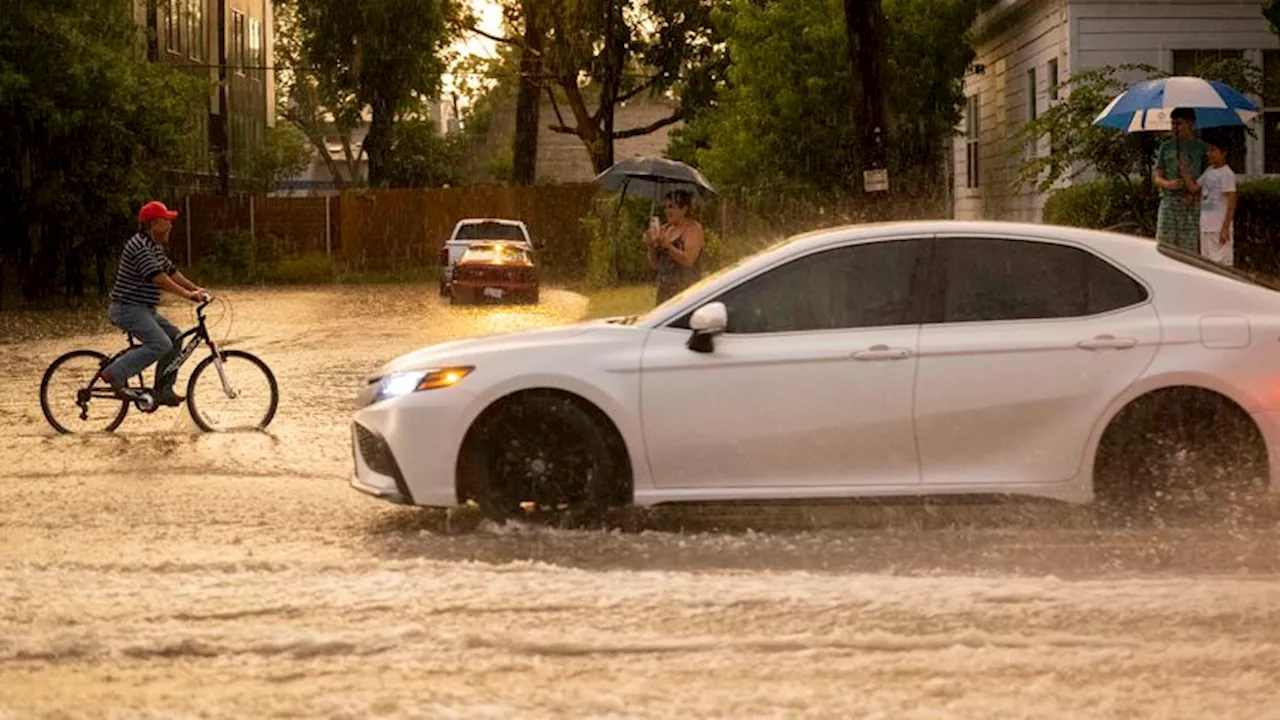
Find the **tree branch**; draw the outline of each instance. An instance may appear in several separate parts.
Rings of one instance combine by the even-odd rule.
[[[628,101],[653,86],[660,76],[654,75],[638,86],[629,91],[618,96],[615,101],[618,104]]]
[[[646,126],[619,131],[615,131],[613,135],[614,139],[622,139],[641,136],[649,134],[657,130],[683,120],[683,110],[678,110],[671,115],[654,122]]]
[[[552,108],[555,114],[560,127],[566,127],[563,117],[554,94],[554,89],[550,86],[546,86],[547,93],[552,105]],[[576,134],[576,130],[571,131]]]
[[[541,57],[542,53],[535,49],[528,48],[522,39],[509,38],[500,36],[496,36],[481,29],[476,24],[472,24],[465,27],[469,31],[496,42],[507,44],[520,48],[522,51],[531,53],[537,57]]]

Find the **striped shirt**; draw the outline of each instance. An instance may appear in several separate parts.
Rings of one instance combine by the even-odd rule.
[[[176,265],[168,258],[163,249],[144,232],[139,232],[125,243],[111,297],[112,302],[144,306],[154,308],[160,301],[161,289],[151,281],[162,273],[171,274],[177,270]]]

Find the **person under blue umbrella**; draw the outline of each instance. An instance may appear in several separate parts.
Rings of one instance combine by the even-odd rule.
[[[1161,141],[1155,153],[1153,175],[1155,185],[1160,189],[1160,200],[1157,219],[1156,238],[1158,243],[1175,247],[1190,253],[1200,253],[1200,199],[1198,193],[1193,193],[1183,177],[1200,178],[1205,168],[1208,145],[1196,136],[1196,111],[1190,108],[1175,108],[1170,116],[1172,135]]]

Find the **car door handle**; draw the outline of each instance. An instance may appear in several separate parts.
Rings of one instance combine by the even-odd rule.
[[[1077,346],[1083,349],[1089,350],[1112,349],[1129,349],[1135,347],[1138,343],[1137,339],[1128,337],[1116,337],[1109,334],[1102,334],[1090,339],[1078,342]]]
[[[852,354],[853,359],[861,361],[872,361],[905,359],[911,356],[911,351],[905,348],[891,348],[886,345],[876,345],[866,350],[856,352]]]

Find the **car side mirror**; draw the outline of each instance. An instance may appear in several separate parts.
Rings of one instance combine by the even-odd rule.
[[[713,302],[698,308],[690,318],[690,327],[693,331],[687,343],[688,347],[695,352],[706,353],[712,352],[714,348],[713,338],[727,330],[728,319],[726,306],[721,302]]]

